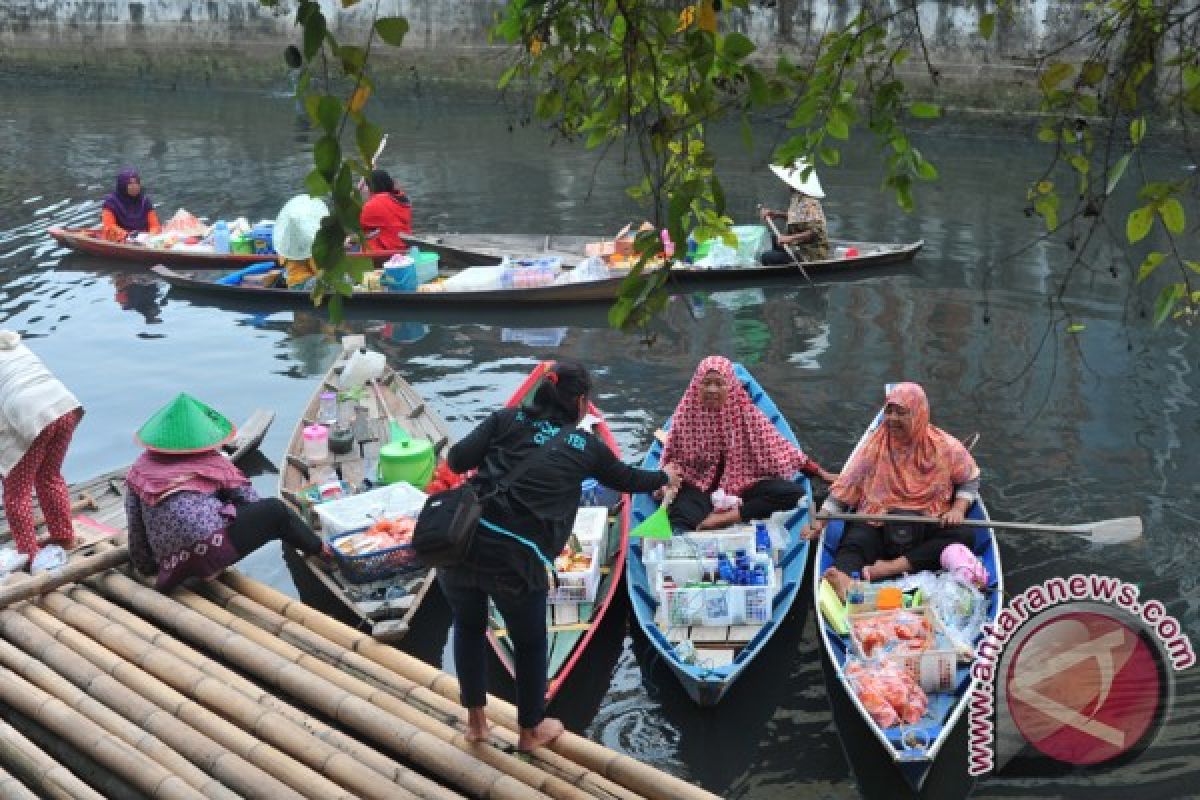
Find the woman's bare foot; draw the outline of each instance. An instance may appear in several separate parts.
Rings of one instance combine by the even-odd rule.
[[[545,746],[560,736],[565,729],[562,723],[555,718],[545,717],[535,728],[520,728],[517,749],[523,752],[529,752],[537,748]]]
[[[698,530],[708,530],[726,528],[741,521],[740,511],[737,508],[724,511],[715,511],[711,513],[703,520],[698,524]]]
[[[907,557],[902,556],[898,558],[889,560],[878,560],[867,568],[870,581],[877,581],[903,574],[912,570],[912,566]]]
[[[852,581],[851,577],[836,568],[831,566],[823,574],[823,578],[829,582],[844,603],[846,595]]]
[[[487,741],[490,737],[490,726],[488,722],[484,708],[480,707],[476,708],[469,708],[465,738],[470,742],[477,743]]]

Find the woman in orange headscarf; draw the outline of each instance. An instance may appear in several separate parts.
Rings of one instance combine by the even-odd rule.
[[[873,431],[834,484],[822,512],[842,512],[852,508],[863,514],[915,514],[939,518],[941,525],[903,526],[848,521],[832,565],[824,575],[843,597],[855,572],[872,581],[907,572],[938,568],[942,549],[957,542],[971,546],[974,530],[962,524],[967,511],[978,496],[980,470],[962,442],[930,423],[929,403],[921,386],[915,383],[899,383],[887,393],[883,423]],[[818,519],[804,528],[803,535],[810,539],[819,535],[826,523]]]

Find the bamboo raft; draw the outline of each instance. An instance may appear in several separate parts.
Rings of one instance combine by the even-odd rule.
[[[570,732],[531,754],[518,756],[515,707],[491,697],[487,709],[493,725],[490,741],[474,745],[464,738],[466,718],[454,678],[231,569],[218,580],[164,595],[128,575],[126,546],[102,541],[83,549],[63,570],[19,579],[0,588],[0,706],[36,725],[146,798],[495,798],[631,799],[641,797],[699,800],[712,794]],[[0,796],[99,799],[107,795],[98,776],[77,773],[12,726],[0,721]],[[123,527],[123,483],[109,474],[85,484],[99,505],[95,518]]]

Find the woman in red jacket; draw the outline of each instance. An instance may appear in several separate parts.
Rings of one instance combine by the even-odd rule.
[[[372,194],[363,206],[360,217],[360,223],[367,240],[367,248],[371,251],[397,250],[404,251],[408,248],[401,235],[412,233],[412,210],[408,195],[396,188],[392,178],[385,170],[373,170],[369,177],[368,184]]]

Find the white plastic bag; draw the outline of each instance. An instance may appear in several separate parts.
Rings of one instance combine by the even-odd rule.
[[[738,251],[734,248],[728,246],[722,241],[718,240],[713,242],[707,255],[703,258],[695,262],[695,266],[705,268],[729,268],[738,266],[740,262]]]
[[[34,575],[44,572],[59,569],[67,563],[68,557],[66,552],[60,545],[49,545],[39,550],[33,559],[30,571]]]
[[[28,563],[29,559],[27,555],[20,553],[13,547],[6,547],[0,550],[0,576],[23,569]]]

